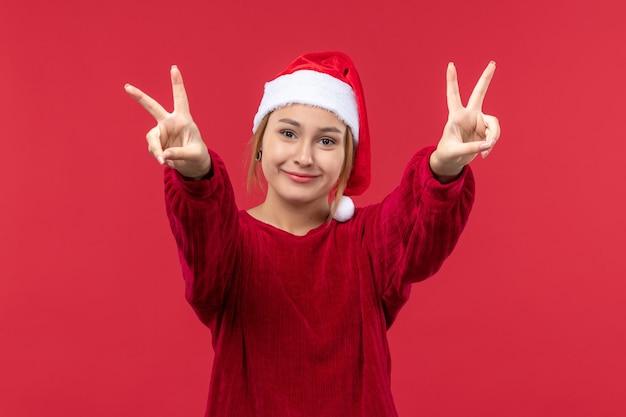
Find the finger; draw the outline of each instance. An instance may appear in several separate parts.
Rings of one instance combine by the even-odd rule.
[[[478,143],[481,145],[479,146],[481,155],[483,159],[487,157],[491,152],[495,146],[496,142],[495,140],[486,140]]]
[[[127,83],[124,87],[127,93],[136,101],[146,110],[158,121],[165,119],[169,114],[158,102],[149,96],[139,89]]]
[[[486,127],[485,131],[486,135],[485,140],[488,141],[493,141],[494,143],[499,139],[501,130],[499,121],[496,117],[488,115],[482,115],[482,120]]]
[[[479,110],[481,109],[488,87],[496,69],[496,65],[494,61],[491,61],[488,65],[483,72],[476,85],[468,101],[467,108]]]
[[[485,133],[486,133],[485,142],[490,144],[489,148],[480,152],[483,159],[487,157],[491,152],[495,146],[500,136],[500,125],[498,120],[495,116],[483,115],[483,122],[486,126]]]
[[[163,156],[166,160],[176,161],[183,160],[189,161],[194,159],[198,157],[197,151],[194,147],[190,146],[184,147],[173,147],[169,148],[164,151]]]
[[[463,108],[459,91],[459,89],[456,69],[452,61],[448,65],[446,73],[447,88],[446,92],[448,109],[450,113],[451,112],[459,110]]]
[[[174,111],[179,113],[190,114],[188,100],[181,73],[177,66],[173,65],[171,69],[171,80],[173,93],[174,103]]]
[[[160,138],[160,130],[159,125],[157,125],[147,133],[146,138],[148,145],[148,149],[151,154],[156,158],[160,165],[163,165],[164,163],[163,151]]]

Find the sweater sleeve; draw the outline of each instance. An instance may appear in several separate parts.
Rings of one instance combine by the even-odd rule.
[[[367,228],[370,235],[370,253],[375,276],[386,314],[387,326],[391,325],[401,307],[408,299],[412,283],[422,280],[436,273],[454,248],[467,222],[474,199],[474,179],[470,167],[466,166],[459,178],[449,184],[442,184],[435,179],[429,165],[429,158],[435,147],[428,147],[416,153],[409,163],[403,175],[400,185],[381,203],[373,207],[374,212]]]
[[[185,296],[203,323],[210,327],[215,334],[218,316],[231,282],[239,248],[239,233],[238,210],[236,206],[233,190],[222,159],[211,150],[212,170],[206,178],[199,181],[187,181],[174,169],[165,168],[164,179],[166,209],[171,229],[177,245],[179,258],[185,283]]]

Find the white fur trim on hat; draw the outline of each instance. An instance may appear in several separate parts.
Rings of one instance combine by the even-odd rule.
[[[355,94],[350,85],[328,74],[310,70],[300,70],[292,73],[283,75],[265,84],[264,94],[254,119],[253,132],[257,130],[263,118],[272,111],[291,104],[304,104],[326,109],[333,113],[351,129],[356,147],[358,143],[359,133],[359,114]]]
[[[355,211],[355,206],[353,201],[350,197],[342,196],[339,201],[338,205],[333,218],[339,222],[345,222],[352,218]]]

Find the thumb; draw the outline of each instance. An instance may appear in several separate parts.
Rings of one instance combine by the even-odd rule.
[[[491,140],[485,140],[483,141],[477,141],[460,144],[459,154],[463,156],[475,156],[479,153],[483,153],[483,152],[491,150],[495,142]]]
[[[163,156],[165,159],[174,161],[179,160],[189,160],[196,159],[198,155],[196,150],[191,147],[172,147],[167,149],[163,152]]]

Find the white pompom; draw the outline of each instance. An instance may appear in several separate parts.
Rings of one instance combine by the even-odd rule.
[[[349,220],[353,215],[355,210],[355,206],[353,201],[350,197],[342,196],[340,200],[333,218],[339,222],[345,222]]]

